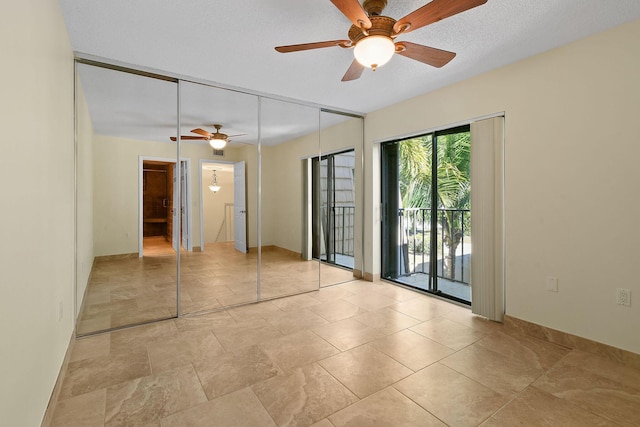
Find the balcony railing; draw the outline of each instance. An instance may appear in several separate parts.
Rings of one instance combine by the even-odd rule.
[[[355,206],[333,206],[333,213],[334,235],[334,253],[354,257],[354,230]]]
[[[470,209],[437,209],[437,257],[437,277],[460,283],[470,284],[470,262],[471,250],[470,227]],[[402,254],[400,258],[404,265],[402,269],[404,275],[419,273],[430,274],[430,260],[429,251],[431,243],[431,209],[427,208],[399,208],[401,245]]]
[[[331,222],[333,230],[332,237],[329,242],[333,254],[343,255],[353,257],[354,255],[354,232],[355,206],[345,206],[331,206]]]

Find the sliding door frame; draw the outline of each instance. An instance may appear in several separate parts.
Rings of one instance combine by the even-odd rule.
[[[437,197],[439,160],[438,155],[438,138],[447,135],[470,132],[470,124],[461,124],[455,126],[381,143],[381,203],[382,207],[381,230],[381,277],[428,293],[467,305],[472,302],[443,292],[438,287],[438,261],[437,257],[438,235],[438,216],[439,202]],[[408,139],[431,136],[431,196],[428,209],[430,213],[429,224],[430,225],[428,258],[429,262],[429,269],[426,289],[392,279],[403,275],[401,265],[407,262],[401,260],[400,251],[405,249],[398,246],[401,232],[399,218],[400,202],[400,160],[399,149],[402,142]]]
[[[312,246],[319,255],[315,258],[322,262],[338,267],[354,271],[355,267],[350,267],[337,263],[336,258],[335,227],[335,157],[340,154],[353,153],[355,160],[356,147],[347,147],[333,152],[323,153],[321,155],[310,158],[312,165],[312,197],[313,203],[317,204],[317,208],[313,209],[314,217],[312,217],[314,242]],[[327,162],[327,182],[326,189],[323,191],[321,187],[321,175],[322,163],[325,159]],[[322,227],[322,193],[326,192],[327,214],[326,229]],[[354,251],[355,253],[355,206],[357,202],[356,197],[354,197],[354,221],[352,225],[353,229]],[[321,256],[321,242],[324,238],[326,259],[324,261]],[[356,185],[354,180],[352,190],[355,195],[356,189]],[[344,226],[344,211],[342,215]]]

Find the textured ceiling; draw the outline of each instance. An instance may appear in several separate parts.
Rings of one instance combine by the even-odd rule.
[[[339,81],[352,60],[352,50],[336,47],[281,55],[274,50],[274,46],[345,38],[350,22],[327,0],[245,0],[233,1],[199,0],[60,0],[74,51],[233,86],[357,112],[365,113],[467,78],[640,17],[640,0],[490,0],[484,5],[397,38],[456,52],[458,56],[443,68],[437,69],[397,55],[386,65],[375,72],[367,70],[359,80],[345,83]],[[383,13],[397,19],[425,4],[425,0],[391,1]]]

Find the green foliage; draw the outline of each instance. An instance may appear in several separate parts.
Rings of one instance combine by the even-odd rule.
[[[400,192],[403,208],[430,208],[434,195],[437,209],[470,209],[470,132],[455,133],[436,137],[437,175],[437,189],[432,189],[433,147],[433,139],[431,135],[401,141],[399,148],[400,164]],[[468,235],[470,230],[470,215],[463,216],[461,212],[451,210],[447,211],[439,211],[437,221],[442,230],[441,238],[438,238],[438,245],[443,245],[448,249],[444,260],[444,277],[455,279],[455,251],[463,237],[463,232]],[[409,241],[410,250],[422,254],[427,248],[429,243],[415,239],[413,242]]]
[[[470,136],[469,131],[457,134],[445,135],[437,137],[437,175],[438,179],[437,204],[438,208],[468,209],[470,205]],[[424,208],[429,207],[432,196],[431,179],[432,169],[432,135],[403,140],[400,144],[400,190],[403,208]]]
[[[409,139],[401,142],[399,151],[400,155],[400,192],[402,199],[402,204],[404,208],[425,207],[430,204],[431,196],[431,135],[422,137]]]
[[[428,232],[426,236],[422,234],[416,234],[409,236],[408,243],[408,248],[409,252],[419,254],[428,253],[429,242],[428,237]]]

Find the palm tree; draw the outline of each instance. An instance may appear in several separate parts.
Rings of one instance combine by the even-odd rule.
[[[455,253],[463,238],[463,219],[457,210],[470,208],[470,132],[458,133],[438,136],[436,145],[438,186],[436,193],[436,205],[439,211],[438,222],[442,228],[443,242],[445,248],[444,267],[444,277],[454,280],[456,263]],[[433,138],[428,135],[403,141],[400,145],[400,190],[403,206],[407,208],[428,208],[432,199],[432,150]],[[469,230],[469,218],[466,217],[464,227]]]

